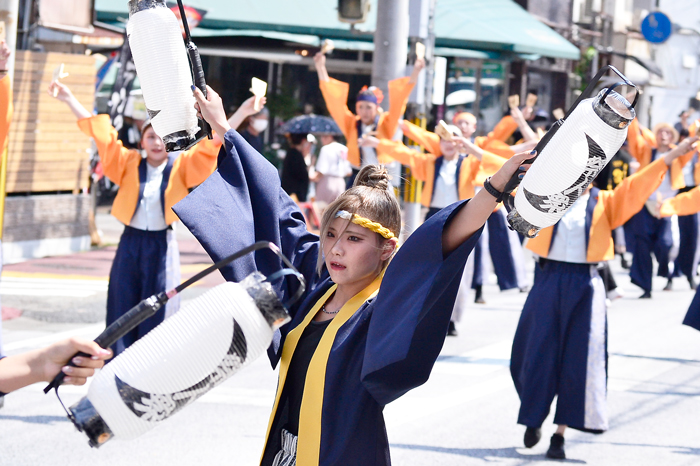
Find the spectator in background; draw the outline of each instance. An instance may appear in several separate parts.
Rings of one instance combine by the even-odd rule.
[[[316,182],[316,201],[321,203],[323,208],[332,202],[341,194],[345,191],[346,183],[345,178],[352,174],[352,169],[348,159],[348,148],[336,141],[334,135],[324,134],[319,137],[322,145],[311,181]]]
[[[283,162],[281,178],[281,186],[285,192],[300,202],[306,202],[310,183],[307,159],[311,151],[311,142],[307,139],[308,134],[287,134],[290,147],[286,154]]]
[[[268,128],[269,120],[269,112],[265,106],[264,108],[257,113],[250,116],[244,120],[239,129],[240,129],[239,134],[258,152],[262,154],[264,150],[263,144],[262,133]]]
[[[679,121],[675,123],[674,127],[678,132],[680,137],[679,142],[684,138],[688,136],[689,134],[688,130],[690,125],[689,118],[693,112],[692,110],[683,110],[679,115]]]

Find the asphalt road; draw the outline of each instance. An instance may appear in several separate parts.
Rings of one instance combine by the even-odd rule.
[[[609,310],[609,392],[610,430],[601,436],[569,431],[566,435],[568,463],[598,465],[700,465],[700,438],[697,427],[700,416],[700,333],[679,324],[694,294],[679,280],[674,291],[662,292],[664,281],[655,281],[654,300],[635,300],[640,293],[616,262],[612,268],[627,297],[615,301]],[[552,464],[543,457],[554,428],[549,418],[543,428],[543,441],[530,451],[522,446],[523,427],[516,424],[519,402],[508,371],[511,342],[526,294],[515,291],[500,293],[494,284],[485,286],[486,305],[473,304],[458,327],[460,336],[448,338],[429,382],[385,408],[393,465],[525,465]],[[276,374],[263,357],[158,427],[133,441],[113,440],[96,450],[88,447],[85,435],[74,430],[54,394],[44,395],[37,384],[8,395],[0,412],[0,466],[11,465],[202,465],[252,465],[258,462],[276,386]],[[46,296],[21,295],[19,286],[4,278],[0,284],[3,304],[33,303],[40,313],[25,312],[21,317],[2,322],[5,349],[9,354],[41,346],[73,333],[93,337],[102,330],[101,318],[45,318],[54,309],[75,309],[83,305],[86,315],[98,314],[99,301],[104,302],[105,291],[96,286],[89,296],[55,296],[74,287],[60,278],[31,287],[31,273],[27,271],[28,290],[44,290]],[[60,390],[66,407],[76,402],[87,393],[87,387],[65,387]],[[206,257],[194,252],[190,268],[206,266]],[[190,298],[206,290],[212,284],[201,284]]]

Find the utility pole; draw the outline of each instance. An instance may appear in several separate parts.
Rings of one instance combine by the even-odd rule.
[[[434,34],[432,34],[433,19],[436,0],[409,0],[409,41],[411,49],[410,56],[413,62],[416,58],[416,44],[420,43],[424,46],[426,66],[419,76],[418,81],[410,98],[406,113],[411,119],[413,123],[425,128],[427,123],[427,113],[429,112],[432,98],[433,66],[432,60],[434,47]],[[404,232],[409,236],[421,223],[421,209],[422,183],[413,177],[409,168],[405,168],[404,211]]]
[[[374,49],[371,84],[382,90],[385,97],[381,105],[386,112],[389,107],[388,81],[405,76],[407,53],[409,17],[409,0],[378,0],[377,11],[376,29],[374,35]],[[399,189],[401,185],[401,166],[399,162],[393,162],[386,166],[392,178],[393,189]]]
[[[378,0],[377,12],[376,29],[374,36],[374,49],[371,84],[381,89],[386,97],[382,103],[382,108],[388,111],[388,81],[405,75],[406,67],[409,18],[409,0]]]

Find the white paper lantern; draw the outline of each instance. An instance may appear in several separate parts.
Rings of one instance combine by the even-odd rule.
[[[196,135],[199,129],[191,86],[193,82],[187,54],[178,20],[174,13],[168,8],[163,0],[129,0],[130,15],[126,30],[135,66],[141,85],[143,96],[154,131],[162,138],[168,152],[185,149],[196,141]]]
[[[87,396],[70,408],[76,427],[87,434],[92,447],[98,447],[111,438],[132,439],[148,431],[216,386],[262,354],[270,345],[274,331],[289,320],[289,316],[263,275],[256,272],[239,284],[230,282],[218,286],[192,301],[184,308],[158,326],[105,366],[92,381]]]
[[[515,196],[514,209],[509,212],[508,219],[512,227],[527,237],[533,238],[541,229],[555,224],[579,197],[620,148],[626,139],[628,126],[635,116],[635,112],[631,104],[617,92],[603,89],[596,97],[582,100],[538,154],[537,158],[525,175]]]

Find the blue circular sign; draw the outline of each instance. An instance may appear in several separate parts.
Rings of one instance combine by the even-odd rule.
[[[641,33],[646,40],[653,43],[663,43],[669,38],[672,32],[672,24],[670,19],[666,14],[659,12],[654,12],[647,15],[643,20],[641,24]]]

